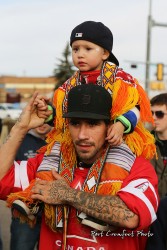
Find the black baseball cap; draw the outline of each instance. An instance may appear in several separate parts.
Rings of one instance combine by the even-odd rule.
[[[103,120],[110,120],[111,118],[111,113],[110,115],[112,104],[112,99],[110,94],[104,87],[97,85],[96,85],[89,83],[90,84],[79,85],[74,87],[70,90],[68,96],[67,111],[68,112],[63,115],[64,118],[79,118]]]
[[[110,29],[100,22],[90,21],[85,21],[74,28],[71,33],[70,42],[71,47],[72,45],[72,43],[77,40],[85,40],[96,44],[109,51],[110,54],[108,60],[119,66],[119,62],[112,52],[113,44],[113,35]]]

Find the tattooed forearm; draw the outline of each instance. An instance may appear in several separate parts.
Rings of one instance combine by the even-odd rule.
[[[12,166],[14,162],[16,154],[20,146],[23,139],[29,130],[40,126],[44,123],[44,118],[39,117],[37,113],[37,108],[36,103],[37,105],[36,99],[38,94],[39,93],[35,92],[32,97],[23,110],[18,120],[14,126],[12,128],[9,135],[6,139],[5,143],[1,146],[0,151],[0,179],[4,177],[7,172]]]
[[[37,182],[32,190],[34,194],[32,198],[38,199],[38,198],[45,202],[49,204],[60,205],[68,205],[74,207],[78,210],[83,212],[88,215],[103,221],[110,225],[117,227],[123,227],[132,229],[137,227],[139,222],[139,217],[131,211],[123,201],[117,196],[101,195],[80,191],[70,187],[67,183],[64,178],[60,177],[57,173],[53,176],[57,179],[54,181],[37,181]],[[42,189],[42,195],[39,195],[41,192]]]
[[[6,138],[4,142],[3,143],[3,144],[7,143],[11,136],[10,133]]]
[[[11,134],[9,134],[6,138],[4,142],[2,143],[5,144],[11,139]],[[23,135],[22,137],[18,139],[18,142],[21,143],[23,141],[24,137]]]
[[[70,199],[70,200],[74,200],[75,198],[75,192],[72,191],[76,189],[71,189],[64,179],[62,180],[57,180],[52,182],[48,190],[48,195],[46,199],[46,202],[52,204],[62,204],[66,203],[66,201]]]
[[[109,224],[116,226],[123,227],[134,228],[138,226],[138,216],[131,211],[129,209],[123,201],[117,196],[104,196],[73,190],[71,190],[71,193],[68,198],[69,204],[73,206],[77,209],[80,210],[88,215],[99,219]]]
[[[24,113],[24,109],[18,118],[16,122],[16,124],[20,123],[23,116],[25,112]]]

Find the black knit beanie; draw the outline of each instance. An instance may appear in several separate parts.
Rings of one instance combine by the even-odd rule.
[[[108,59],[110,61],[114,63],[118,66],[119,66],[119,62],[112,52],[113,44],[113,37],[112,33],[109,28],[104,25],[104,24],[100,22],[90,21],[85,21],[74,28],[72,31],[70,39],[70,44],[72,47],[72,43],[77,40],[85,40],[96,44],[109,51],[110,55]]]

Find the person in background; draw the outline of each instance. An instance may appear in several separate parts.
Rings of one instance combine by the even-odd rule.
[[[11,227],[11,235],[10,246],[10,250],[34,250],[35,247],[39,240],[41,221],[41,216],[42,215],[38,214],[36,223],[34,227],[30,227],[27,223],[21,223],[19,219],[12,216]],[[51,125],[45,124],[43,125],[38,127],[30,130],[26,135],[20,147],[17,152],[17,154],[15,160],[18,161],[26,161],[30,158],[34,158],[37,153],[37,150],[46,144],[45,140],[48,133],[51,129]]]
[[[151,105],[151,109],[154,120],[154,128],[152,132],[154,136],[156,141],[157,154],[158,158],[154,157],[151,161],[151,162],[154,167],[158,177],[158,184],[159,194],[161,198],[167,195],[167,93],[163,93],[153,97],[150,101]]]
[[[157,220],[152,224],[150,229],[153,236],[148,239],[147,247],[146,250],[167,250],[167,93],[163,93],[153,97],[150,101],[151,105],[151,109],[154,120],[154,128],[152,132],[155,136],[157,152],[157,157],[152,158],[151,162],[154,167],[158,177],[158,189],[160,197],[160,202],[157,213]]]
[[[38,149],[45,145],[47,145],[46,144],[45,140],[47,135],[50,131],[52,127],[48,124],[45,123],[45,124],[34,129],[31,129],[27,134],[20,147],[18,151],[17,150],[16,160],[28,160],[29,158],[33,158],[36,154]]]
[[[38,199],[45,203],[40,238],[39,250],[78,249],[100,249],[107,250],[111,248],[117,250],[121,249],[128,250],[145,249],[145,244],[150,223],[156,219],[156,214],[158,203],[157,177],[155,171],[148,160],[141,156],[137,157],[133,154],[127,145],[123,142],[118,146],[110,146],[106,139],[108,125],[112,122],[111,117],[112,100],[111,96],[106,89],[100,86],[91,84],[85,85],[85,84],[71,89],[68,95],[68,101],[66,113],[62,114],[66,121],[65,134],[69,135],[69,149],[73,151],[73,159],[69,158],[69,151],[61,151],[62,156],[58,166],[50,163],[50,159],[56,158],[57,152],[54,144],[51,150],[51,155],[38,154],[35,158],[28,160],[26,165],[27,175],[30,181],[38,177],[37,169],[46,165],[52,169],[52,177],[53,181],[40,180],[36,180],[31,191],[33,201],[38,201]],[[0,149],[0,195],[1,199],[5,199],[8,194],[12,192],[16,192],[22,189],[15,186],[16,172],[18,162],[14,162],[16,152],[28,130],[33,127],[41,125],[45,119],[38,116],[37,107],[35,100],[36,96],[34,96],[24,109],[18,122],[14,125],[6,142]],[[95,228],[97,220],[102,221],[107,230],[105,233],[103,230],[97,231]],[[49,226],[49,220],[53,214],[56,219],[52,221],[54,228],[53,232]],[[58,175],[58,168],[59,168],[64,175]],[[23,176],[20,175],[20,181],[23,181]],[[119,235],[124,233],[123,240]],[[94,218],[96,222],[87,219]]]
[[[157,212],[157,218],[153,223],[150,228],[150,232],[153,236],[148,238],[147,245],[145,250],[167,250],[167,196],[164,196],[164,197],[160,199],[160,201]]]

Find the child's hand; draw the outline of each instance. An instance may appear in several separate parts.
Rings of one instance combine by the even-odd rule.
[[[48,104],[50,100],[49,98],[44,96],[38,95],[35,100],[35,103],[38,109],[38,110],[43,111],[47,111],[48,107]]]
[[[117,122],[113,124],[109,125],[108,129],[107,134],[106,140],[108,140],[108,143],[112,146],[116,146],[121,144],[123,139],[123,135],[125,127],[124,126],[121,122],[117,121],[119,122]]]
[[[38,95],[35,100],[35,102],[37,109],[37,113],[40,118],[44,118],[46,120],[52,113],[52,111],[50,110],[48,110],[48,104],[50,100],[49,98],[42,96]]]

